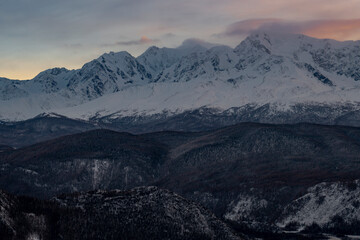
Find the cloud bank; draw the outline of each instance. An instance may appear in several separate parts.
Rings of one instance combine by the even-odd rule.
[[[245,36],[250,34],[255,31],[287,33],[303,34],[318,38],[328,38],[340,40],[360,39],[360,19],[334,20],[321,20],[299,21],[288,21],[281,19],[250,19],[236,22],[228,26],[224,32],[219,35],[224,36]]]
[[[117,42],[116,45],[123,45],[127,46],[134,45],[139,45],[152,44],[157,43],[160,41],[157,39],[151,39],[145,36],[143,36],[138,40],[122,41]]]

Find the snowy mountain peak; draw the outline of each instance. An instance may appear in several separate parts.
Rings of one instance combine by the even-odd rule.
[[[225,110],[236,107],[270,104],[288,110],[295,104],[356,104],[360,102],[358,92],[360,88],[360,42],[342,42],[312,38],[303,35],[259,32],[249,36],[234,49],[226,46],[213,44],[196,39],[187,39],[179,48],[160,48],[153,46],[136,58],[127,52],[106,53],[77,70],[68,70],[61,67],[44,71],[32,80],[22,81],[0,80],[0,119],[21,119],[35,116],[43,112],[54,112],[65,116],[84,118],[114,114],[118,116],[159,114],[164,112],[177,113],[204,107]]]
[[[38,76],[42,74],[48,74],[56,76],[63,73],[65,73],[71,71],[63,67],[59,68],[61,67],[57,67],[55,68],[49,69],[42,72],[37,75]]]
[[[107,60],[114,61],[118,60],[120,61],[125,58],[134,58],[131,54],[126,51],[114,52],[110,51],[112,52],[106,53],[105,53],[98,58],[97,59],[98,61],[102,61]]]
[[[156,46],[152,46],[148,48],[142,55],[157,55],[160,49],[160,48]]]
[[[245,42],[254,46],[263,46],[269,50],[269,51],[273,51],[283,53],[291,53],[297,50],[301,49],[305,50],[318,49],[328,49],[337,50],[348,47],[351,47],[357,44],[358,46],[360,41],[345,41],[343,42],[330,39],[320,39],[307,36],[302,34],[298,34],[279,32],[255,32],[246,38],[239,46]]]
[[[136,59],[152,74],[154,80],[156,76],[176,62],[180,60],[179,59],[185,55],[183,51],[177,49],[165,48],[160,48],[153,46],[149,48],[148,49]]]
[[[74,93],[82,92],[81,96],[85,96],[85,99],[91,100],[106,94],[117,92],[122,88],[132,85],[144,84],[148,82],[152,79],[152,75],[147,71],[143,65],[127,52],[124,51],[116,53],[112,52],[104,54],[98,58],[86,64],[79,70],[76,73],[69,81],[66,87]]]
[[[298,34],[285,33],[265,32],[255,32],[247,37],[234,51],[241,51],[242,48],[253,48],[261,50],[267,54],[284,55],[291,55],[292,53],[300,48],[312,49],[314,46],[322,47],[321,44],[319,45],[319,40],[314,38],[308,37],[304,35]]]

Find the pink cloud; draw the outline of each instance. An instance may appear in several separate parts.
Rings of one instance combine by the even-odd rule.
[[[229,25],[226,29],[221,35],[230,36],[244,36],[249,34],[254,31],[264,31],[277,32],[296,33],[303,34],[318,38],[328,38],[340,40],[349,40],[360,39],[360,19],[336,20],[322,20],[300,21],[287,21],[280,19],[247,19],[249,20],[240,21]]]
[[[337,0],[314,0],[270,0],[222,0],[227,3],[225,7],[227,12],[238,19],[260,18],[260,16],[264,18],[274,18],[289,19],[297,21],[320,19],[351,19],[358,18],[359,14],[360,2],[359,0],[345,0],[341,1]]]
[[[353,39],[360,40],[360,19],[352,19],[350,20],[334,20],[320,21],[305,29],[304,28],[303,34],[320,38],[331,38],[339,40],[351,40]]]
[[[146,36],[142,36],[139,41],[139,43],[144,44],[148,44],[153,42],[154,41]]]
[[[159,42],[159,40],[157,39],[151,39],[146,36],[143,36],[138,40],[124,41],[116,42],[115,45],[140,45],[153,44]]]

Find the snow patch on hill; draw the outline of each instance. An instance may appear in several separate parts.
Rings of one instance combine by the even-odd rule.
[[[295,222],[300,224],[300,226],[308,226],[315,223],[321,226],[331,223],[334,217],[339,217],[343,218],[345,222],[351,222],[355,220],[360,220],[360,179],[352,183],[322,183],[308,189],[308,193],[294,201],[285,208],[283,214],[284,218],[278,224],[278,226],[283,227],[290,223]]]

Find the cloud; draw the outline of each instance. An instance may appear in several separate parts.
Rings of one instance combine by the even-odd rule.
[[[340,40],[360,39],[360,19],[334,20],[322,20],[300,21],[287,21],[280,19],[249,19],[242,21],[236,22],[228,26],[224,32],[218,35],[221,36],[243,36],[248,35],[255,31],[262,31],[286,33],[292,33],[303,34],[318,38],[330,38]]]
[[[237,22],[236,22],[228,26],[224,32],[219,35],[222,36],[220,35],[229,36],[247,35],[257,30],[263,29],[266,25],[278,23],[282,20],[274,19],[247,19],[249,20],[245,20]]]
[[[201,39],[195,38],[191,38],[184,40],[181,46],[178,47],[181,48],[191,48],[195,46],[199,46],[203,47],[207,49],[209,49],[213,47],[217,46],[220,44],[216,44],[205,41]]]
[[[281,0],[223,0],[221,2],[225,2],[224,7],[226,9],[227,13],[239,19],[262,18],[278,18],[298,21],[320,19],[349,19],[358,18],[359,14],[360,4],[360,0],[344,0],[342,1],[336,0]]]
[[[101,44],[100,46],[102,47],[106,47],[123,46],[130,46],[143,45],[154,44],[160,42],[160,40],[158,39],[151,39],[146,36],[142,36],[140,39],[136,40],[122,41],[120,41],[113,43],[108,44],[110,43]]]
[[[125,46],[134,45],[138,45],[153,44],[159,42],[159,40],[157,39],[151,39],[145,36],[143,36],[138,40],[122,41],[116,43],[116,45],[127,45]]]
[[[176,34],[170,32],[165,34],[162,36],[165,38],[172,38],[176,37]]]
[[[351,40],[355,39],[360,40],[360,19],[352,19],[350,20],[331,20],[314,22],[309,26],[303,30],[303,34],[320,38],[330,38],[340,40]]]

